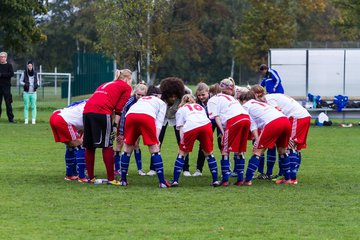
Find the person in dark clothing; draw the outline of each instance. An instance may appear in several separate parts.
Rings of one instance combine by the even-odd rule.
[[[0,52],[0,115],[1,117],[2,110],[1,105],[2,107],[2,99],[4,98],[6,106],[6,112],[8,117],[8,121],[11,123],[15,123],[12,108],[11,82],[11,78],[12,76],[13,78],[14,74],[13,68],[11,64],[7,62],[7,53],[5,52]]]

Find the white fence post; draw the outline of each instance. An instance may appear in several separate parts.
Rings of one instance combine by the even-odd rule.
[[[70,105],[71,99],[71,74],[68,74],[68,105]]]
[[[54,82],[54,93],[56,97],[57,94],[57,74],[56,76],[57,72],[57,68],[56,66],[54,70],[55,75],[54,79],[55,77]]]
[[[40,65],[39,68],[39,74],[40,72],[39,79],[39,85],[42,86],[42,74],[41,76],[42,70],[42,65]]]

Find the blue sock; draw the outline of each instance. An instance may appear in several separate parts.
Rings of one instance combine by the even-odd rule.
[[[207,159],[209,168],[212,175],[213,181],[213,182],[218,181],[218,169],[216,160],[214,156],[214,155],[211,154],[206,157]]]
[[[279,156],[279,162],[281,162],[282,171],[285,178],[285,180],[289,180],[290,178],[290,162],[289,157],[285,154],[281,155],[280,153]]]
[[[86,177],[85,172],[86,167],[85,162],[85,158],[84,156],[85,152],[84,148],[80,147],[79,146],[76,150],[76,162],[78,174],[79,178],[84,178]]]
[[[164,173],[162,157],[161,157],[160,153],[153,153],[151,156],[155,169],[155,170],[157,173],[158,178],[160,183],[165,183]]]
[[[66,176],[75,176],[77,175],[76,166],[76,161],[75,150],[72,148],[66,147],[65,157],[66,171]]]
[[[221,162],[222,179],[223,182],[227,182],[229,178],[230,172],[230,162],[228,158],[228,156],[224,156],[223,154]]]
[[[138,170],[142,170],[142,163],[141,154],[141,150],[139,149],[135,149],[134,151],[134,155],[136,162],[137,168]]]
[[[115,162],[115,169],[116,171],[120,170],[120,153],[119,151],[115,151],[115,158],[114,156]]]
[[[276,148],[274,147],[275,148],[268,149],[267,152],[267,170],[266,174],[268,175],[272,175],[273,172],[273,168],[275,164],[276,160]]]
[[[243,180],[244,171],[245,163],[245,158],[244,160],[243,156],[237,155],[237,158],[235,160],[235,171],[237,174],[237,180],[238,182],[242,182]]]
[[[259,162],[258,171],[260,174],[264,174],[264,167],[265,163],[263,162],[265,162],[264,158],[264,154],[262,154],[259,159]]]
[[[282,163],[280,160],[280,158],[278,161],[279,171],[278,175],[280,176],[284,176],[283,170]]]
[[[179,182],[178,181],[183,168],[185,160],[184,161],[184,157],[179,154],[178,155],[175,161],[174,168],[173,177],[173,181]]]
[[[232,172],[236,173],[236,160],[238,156],[235,152],[234,154],[233,159],[234,160],[234,164],[233,171]]]
[[[247,168],[245,181],[247,182],[251,181],[258,167],[259,163],[259,156],[253,155],[249,160],[248,166]]]
[[[126,181],[127,181],[127,174],[129,166],[130,159],[131,155],[130,153],[123,152],[121,156],[121,180]]]

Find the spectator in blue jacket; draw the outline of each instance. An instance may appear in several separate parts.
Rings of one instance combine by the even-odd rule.
[[[272,93],[284,93],[284,91],[279,74],[275,70],[270,68],[266,65],[265,64],[261,64],[259,68],[260,71],[263,76],[263,78],[260,85],[265,88],[267,93],[271,94]]]

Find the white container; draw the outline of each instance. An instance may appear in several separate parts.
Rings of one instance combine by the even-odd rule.
[[[94,183],[95,184],[107,184],[108,183],[108,179],[96,179]]]

